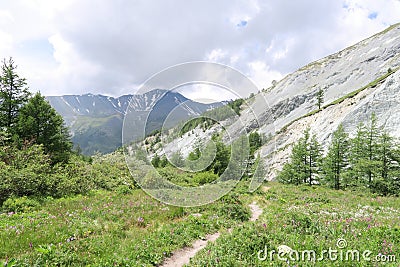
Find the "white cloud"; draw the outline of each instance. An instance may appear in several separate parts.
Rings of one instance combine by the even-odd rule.
[[[169,66],[189,61],[208,60],[230,65],[250,77],[261,87],[268,86],[271,80],[279,78],[312,61],[342,49],[385,28],[389,25],[400,21],[400,0],[346,0],[342,1],[286,0],[279,1],[243,0],[200,1],[182,0],[167,1],[121,0],[116,1],[94,0],[80,1],[26,0],[0,1],[0,57],[14,56],[23,77],[27,77],[33,91],[39,88],[44,94],[97,93],[116,95],[134,92],[137,84],[143,83],[148,77]]]
[[[175,91],[182,93],[186,97],[195,101],[203,103],[214,103],[223,100],[229,100],[238,98],[238,95],[234,92],[232,92],[228,89],[223,88],[216,86],[208,84],[192,84],[192,85],[179,88]]]
[[[283,74],[279,72],[269,69],[271,68],[264,63],[265,62],[259,61],[255,61],[248,64],[251,70],[249,75],[252,80],[257,86],[257,87],[261,89],[263,88],[267,88],[272,85],[271,84],[273,80],[277,81],[283,78]]]

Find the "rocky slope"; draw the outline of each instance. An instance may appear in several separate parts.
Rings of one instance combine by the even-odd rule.
[[[339,52],[309,64],[287,76],[270,88],[264,90],[253,98],[247,100],[249,107],[243,110],[240,117],[227,128],[232,137],[241,131],[244,123],[249,132],[255,130],[273,138],[261,148],[261,155],[269,167],[266,179],[274,179],[277,172],[287,160],[291,150],[291,145],[300,138],[304,129],[309,126],[316,133],[319,140],[326,147],[330,140],[330,136],[341,122],[350,134],[354,133],[356,126],[361,122],[367,122],[373,112],[377,115],[379,125],[385,126],[386,130],[395,136],[400,137],[400,71],[397,71],[400,66],[400,23],[390,27],[384,31]],[[186,141],[193,137],[188,134],[175,141],[175,145],[166,145],[165,148],[176,149],[178,143],[182,144],[186,150],[193,149],[187,145],[199,142],[195,140]],[[317,101],[316,94],[321,88],[324,92],[323,111],[317,112]],[[197,133],[197,140],[205,140],[209,136],[207,132],[203,134]]]

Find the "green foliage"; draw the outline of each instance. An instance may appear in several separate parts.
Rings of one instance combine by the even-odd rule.
[[[186,208],[168,206],[153,199],[140,190],[132,190],[131,194],[122,196],[118,193],[103,191],[98,191],[88,196],[76,196],[45,202],[41,208],[24,214],[0,214],[0,262],[5,261],[9,264],[13,263],[17,266],[80,266],[147,266],[160,265],[164,258],[168,257],[177,249],[189,246],[195,240],[204,238],[208,234],[216,232],[221,228],[235,227],[244,216],[248,216],[248,208],[243,207],[243,203],[236,197],[236,202],[230,202],[228,207],[233,213],[229,213],[220,207],[228,204],[221,200],[204,207]]]
[[[249,134],[249,141],[250,151],[250,155],[254,156],[255,151],[262,146],[263,142],[261,135],[257,132],[253,132]]]
[[[399,146],[389,134],[377,126],[376,118],[373,113],[367,126],[360,124],[353,139],[349,139],[342,125],[333,133],[332,140],[326,156],[322,159],[319,150],[314,148],[319,146],[313,138],[308,142],[309,135],[306,131],[303,136],[293,147],[290,163],[284,165],[282,171],[277,175],[280,182],[299,185],[303,182],[310,181],[311,176],[314,180],[320,177],[321,179],[320,183],[325,184],[336,189],[344,189],[348,187],[356,187],[369,188],[372,192],[384,195],[399,195],[400,181],[400,165]],[[319,165],[322,160],[322,175],[319,175]],[[314,156],[310,151],[316,151]],[[313,157],[313,164],[309,164]],[[315,174],[313,177],[311,173]]]
[[[43,145],[45,153],[50,155],[53,164],[60,162],[67,162],[72,149],[72,145],[69,139],[69,134],[67,129],[64,125],[63,119],[51,106],[39,92],[34,97],[30,98],[28,102],[24,106],[20,108],[19,113],[17,127],[17,133],[20,139],[27,141],[33,141],[34,143]]]
[[[346,186],[346,184],[343,184],[343,172],[347,169],[348,165],[349,147],[348,135],[344,130],[343,125],[340,125],[337,130],[333,134],[331,144],[328,151],[327,155],[324,160],[323,166],[324,180],[331,186],[338,190],[339,189]]]
[[[280,172],[278,176],[278,180],[284,183],[294,184],[298,185],[302,183],[307,183],[310,185],[318,183],[318,176],[320,172],[321,168],[322,154],[322,149],[316,138],[316,135],[310,135],[310,128],[307,128],[304,132],[302,138],[293,146],[292,153],[291,157],[289,162],[284,165],[282,172]]]
[[[193,182],[198,185],[202,185],[213,182],[219,178],[218,175],[215,174],[211,172],[198,172],[193,175],[192,182]]]
[[[37,201],[33,199],[31,199],[25,196],[17,198],[13,197],[6,200],[2,205],[3,211],[8,212],[29,212],[34,210],[40,207],[40,203]]]
[[[198,117],[185,122],[184,126],[182,127],[179,133],[180,136],[182,136],[186,133],[200,126],[200,128],[204,130],[208,129],[217,122],[215,120],[205,117]]]
[[[156,168],[159,168],[160,166],[161,159],[160,158],[157,154],[155,154],[151,161],[152,165]]]
[[[272,182],[269,189],[258,200],[264,212],[256,222],[246,222],[228,232],[222,232],[220,236],[215,242],[211,242],[191,259],[189,266],[214,266],[218,267],[267,266],[369,266],[371,262],[362,260],[361,253],[366,250],[371,251],[373,255],[398,255],[400,251],[398,245],[400,241],[398,219],[399,202],[397,198],[387,197],[377,197],[370,193],[363,190],[351,191],[337,191],[318,186],[304,186],[283,185]],[[328,256],[321,260],[291,260],[287,253],[279,254],[281,258],[287,258],[287,260],[280,260],[278,256],[279,247],[285,245],[298,252],[314,250],[318,259],[321,252],[330,248],[340,251],[336,244],[339,239],[346,239],[347,247],[343,249],[344,255],[348,249],[360,251],[360,261],[341,261],[339,255],[336,261],[330,260]],[[392,261],[381,265],[388,266],[397,266],[398,262]],[[274,251],[272,260],[270,256],[272,251]]]
[[[240,115],[241,106],[244,104],[244,100],[242,99],[236,99],[236,100],[229,102],[228,105],[237,115]]]
[[[11,133],[13,133],[14,127],[18,119],[18,114],[21,107],[27,102],[30,95],[27,86],[26,79],[20,77],[16,72],[17,67],[13,59],[9,58],[8,60],[4,59],[3,64],[1,68],[0,79],[0,129],[4,128]]]

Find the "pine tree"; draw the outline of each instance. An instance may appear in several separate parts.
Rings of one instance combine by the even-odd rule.
[[[338,128],[333,134],[332,139],[327,155],[324,160],[323,168],[325,179],[328,183],[333,184],[333,187],[337,190],[347,185],[342,185],[343,173],[348,166],[348,148],[349,150],[348,136],[344,129],[342,123]]]
[[[11,132],[14,128],[13,127],[17,121],[18,113],[20,108],[28,101],[30,94],[27,87],[26,79],[19,76],[16,72],[17,67],[14,62],[12,58],[7,59],[9,60],[4,59],[3,64],[1,68],[0,81],[0,128],[4,128],[6,130]]]
[[[44,148],[45,153],[49,154],[53,163],[63,162],[67,162],[72,149],[72,145],[68,131],[68,130],[64,125],[63,119],[45,99],[40,93],[37,93],[19,111],[18,122],[16,127],[18,136],[22,140],[32,141],[37,144],[42,144]]]

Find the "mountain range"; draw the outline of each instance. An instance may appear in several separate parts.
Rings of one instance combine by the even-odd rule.
[[[224,103],[217,103],[205,104],[196,102],[189,99],[178,93],[159,89],[155,89],[142,95],[126,95],[116,98],[109,96],[88,94],[78,95],[48,96],[47,99],[52,106],[64,119],[71,133],[73,143],[80,149],[83,154],[91,155],[96,152],[105,153],[111,152],[122,145],[122,126],[125,113],[128,107],[136,111],[146,111],[139,120],[146,120],[147,113],[151,110],[148,121],[152,122],[146,128],[146,132],[148,133],[161,128],[163,122],[172,109],[176,109],[176,113],[182,115],[171,120],[170,128],[182,120],[198,115],[206,111],[222,105]]]

